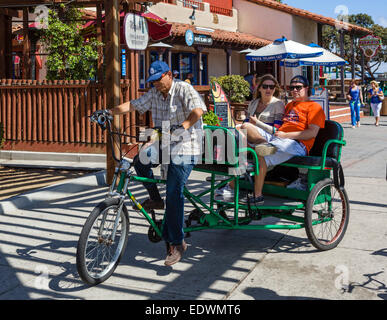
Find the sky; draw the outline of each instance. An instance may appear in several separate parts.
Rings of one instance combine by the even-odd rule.
[[[329,17],[336,18],[340,14],[353,14],[364,13],[371,16],[375,23],[387,28],[387,0],[372,0],[368,1],[362,0],[283,0],[282,2],[291,6],[309,11],[313,13],[320,14]],[[377,72],[387,72],[387,64],[385,64],[379,68]]]
[[[374,22],[387,28],[387,0],[373,0],[369,1],[361,0],[325,0],[321,1],[315,0],[283,0],[282,2],[291,6],[303,9],[315,13],[334,18],[336,18],[338,14],[355,14],[364,13],[369,15],[373,18]]]

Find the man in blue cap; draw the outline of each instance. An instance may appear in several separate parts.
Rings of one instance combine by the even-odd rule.
[[[202,114],[206,111],[206,107],[198,92],[189,84],[174,78],[168,65],[162,61],[156,61],[151,64],[147,81],[154,85],[151,89],[139,98],[119,105],[112,110],[112,114],[121,114],[134,110],[138,110],[141,114],[147,111],[151,111],[154,126],[162,128],[168,127],[177,129],[171,135],[171,140],[167,142],[170,152],[167,159],[162,159],[163,164],[167,163],[166,192],[166,206],[163,230],[163,237],[167,244],[167,256],[164,264],[169,266],[179,261],[187,247],[184,238],[183,226],[184,218],[184,203],[183,188],[201,152]],[[145,210],[164,208],[164,202],[159,193],[157,186],[151,183],[143,183],[151,197],[141,204]],[[138,155],[134,160],[134,166],[138,175],[153,179],[152,163],[143,163]]]

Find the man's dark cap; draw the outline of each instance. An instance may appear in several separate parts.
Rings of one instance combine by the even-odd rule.
[[[308,86],[309,88],[309,82],[307,78],[301,75],[296,75],[298,76],[293,77],[290,82],[290,84],[293,83],[301,83],[305,86]]]

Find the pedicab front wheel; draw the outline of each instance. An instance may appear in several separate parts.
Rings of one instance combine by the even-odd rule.
[[[336,187],[332,179],[328,178],[318,182],[311,191],[307,201],[305,213],[305,227],[308,238],[314,247],[322,251],[329,250],[337,246],[343,238],[347,228],[349,220],[349,200],[346,192],[344,188],[342,189]]]
[[[126,207],[123,205],[120,215],[114,239],[112,237],[113,231],[119,207],[119,198],[111,198],[102,202],[94,208],[87,220],[82,230],[78,243],[76,257],[76,262],[78,273],[82,280],[89,285],[95,285],[104,281],[109,278],[117,266],[126,247],[129,233],[129,219]]]

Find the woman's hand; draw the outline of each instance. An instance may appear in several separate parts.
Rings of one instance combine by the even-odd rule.
[[[257,124],[258,120],[256,116],[255,115],[251,115],[249,118],[249,122],[255,125]]]

